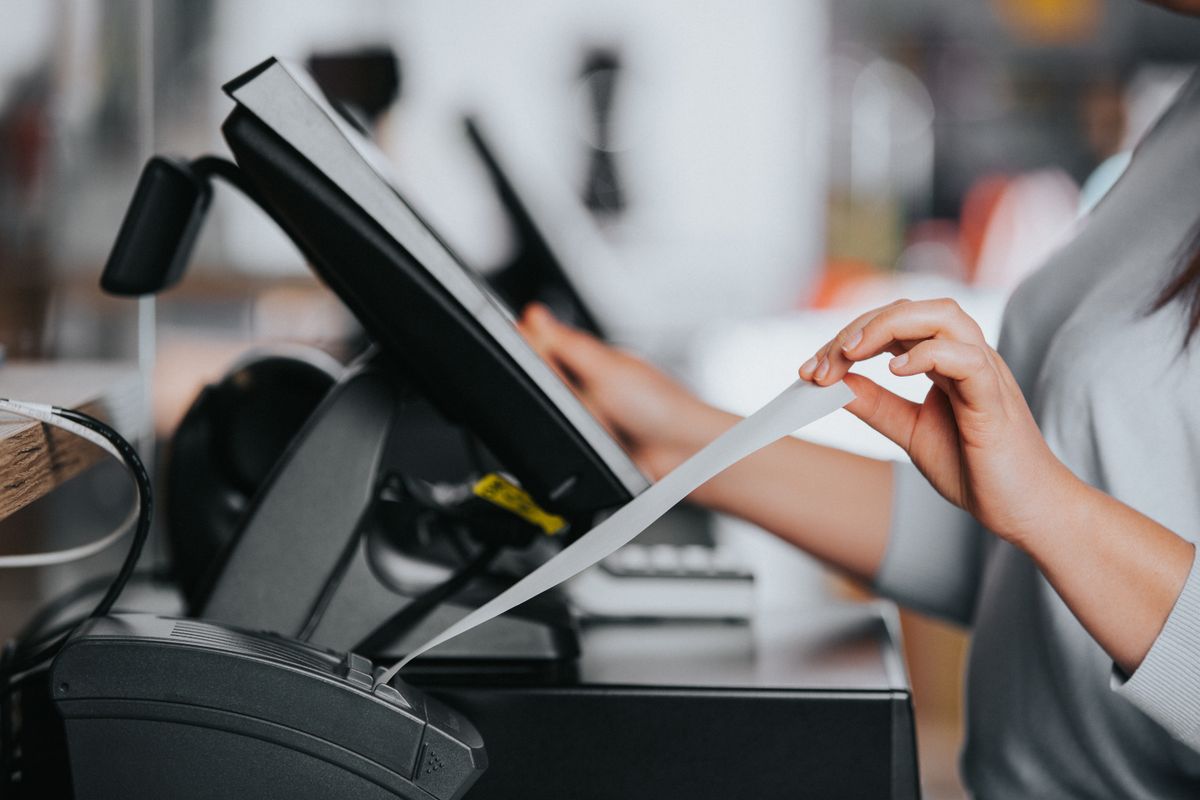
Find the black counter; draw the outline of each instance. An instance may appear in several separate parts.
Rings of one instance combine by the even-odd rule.
[[[632,800],[639,798],[916,798],[918,793],[911,700],[894,609],[887,604],[838,604],[758,620],[752,625],[691,622],[586,625],[581,636],[583,655],[577,666],[557,675],[535,678],[462,669],[406,676],[465,714],[479,728],[488,749],[489,767],[469,798],[562,798]]]

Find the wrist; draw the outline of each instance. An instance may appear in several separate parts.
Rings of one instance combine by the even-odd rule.
[[[702,449],[738,422],[742,418],[703,403],[698,403],[694,407],[676,417],[670,434],[661,438],[654,446],[647,448],[646,459],[642,465],[648,476],[657,481],[676,467]]]
[[[683,459],[689,457],[704,447],[738,422],[742,418],[693,398],[691,406],[682,410],[675,418],[672,435],[669,443],[672,449],[682,454]]]
[[[744,419],[741,416],[703,403],[703,411],[697,415],[694,443],[697,450],[705,446]]]
[[[1029,512],[1021,517],[1013,528],[1000,535],[1037,560],[1049,544],[1062,542],[1063,538],[1087,527],[1087,517],[1091,510],[1093,490],[1055,458],[1052,467],[1040,477],[1031,493]]]

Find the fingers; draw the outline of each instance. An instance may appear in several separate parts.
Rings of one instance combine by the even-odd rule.
[[[559,322],[547,308],[537,303],[533,303],[525,308],[518,327],[539,354],[553,366],[565,373],[569,382],[584,387],[613,357],[607,346],[589,334]]]
[[[913,432],[917,423],[920,406],[885,389],[862,375],[851,373],[845,376],[844,382],[857,397],[844,407],[868,425],[907,451],[910,446]]]
[[[523,310],[517,324],[522,333],[529,337],[541,339],[549,339],[557,328],[562,326],[547,307],[537,302],[530,302]]]
[[[909,301],[902,299],[888,305],[871,310],[859,316],[848,325],[832,340],[819,349],[816,354],[800,367],[799,374],[801,378],[827,385],[833,382],[825,380],[831,372],[839,372],[843,375],[848,370],[850,362],[843,356],[842,347],[851,332],[859,330],[872,319],[892,307]]]
[[[557,339],[552,316],[545,308],[536,303],[527,305],[517,323],[518,331],[535,351],[559,376],[565,382],[571,382],[557,363],[554,353]]]
[[[899,376],[909,376],[923,373],[942,377],[954,382],[957,393],[969,404],[977,404],[996,399],[1000,394],[1001,378],[983,346],[944,339],[928,339],[916,345],[907,352],[893,358],[889,365],[892,372]]]
[[[547,330],[543,317],[545,310],[540,304],[533,303],[526,306],[522,312],[516,323],[518,330],[531,346],[541,354],[543,354],[543,350],[548,344],[546,334]]]
[[[982,332],[977,324],[952,299],[917,301],[899,301],[860,318],[846,328],[827,346],[817,367],[810,371],[810,379],[821,385],[829,385],[841,379],[848,371],[852,363],[870,358],[884,352],[904,352],[920,341],[933,338],[953,340],[986,347]],[[806,376],[802,367],[801,376]]]

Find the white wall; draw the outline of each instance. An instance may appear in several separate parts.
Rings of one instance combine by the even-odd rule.
[[[271,53],[301,58],[311,49],[394,41],[402,59],[404,96],[383,137],[415,202],[468,261],[482,268],[502,263],[512,245],[500,211],[461,131],[461,113],[472,109],[574,190],[581,186],[586,154],[577,78],[585,47],[596,44],[618,47],[624,67],[619,92],[618,138],[627,145],[618,162],[631,201],[628,215],[607,234],[622,268],[611,278],[646,300],[617,326],[652,349],[675,350],[695,327],[714,317],[739,317],[790,307],[805,289],[821,255],[824,201],[826,8],[824,0],[765,0],[751,4],[736,2],[533,0],[503,3],[463,0],[388,3],[371,0],[335,4],[225,1],[219,8],[212,59],[217,81],[226,79]],[[239,261],[259,270],[293,269],[298,260],[285,245],[239,210],[236,220],[224,213],[225,239]],[[214,119],[219,120],[228,104],[214,96]]]
[[[405,54],[406,98],[388,142],[418,200],[468,260],[483,267],[501,262],[510,243],[499,212],[461,138],[459,116],[464,108],[472,108],[543,167],[578,192],[586,163],[586,136],[577,77],[585,46],[599,44],[618,48],[624,69],[618,86],[617,157],[629,200],[629,211],[607,235],[624,267],[614,277],[645,298],[619,326],[645,345],[682,338],[711,317],[750,315],[790,307],[807,285],[821,254],[825,195],[824,170],[826,12],[823,0],[772,0],[750,4],[729,0],[589,3],[581,0],[530,0],[505,4],[450,0],[406,6],[397,33]]]

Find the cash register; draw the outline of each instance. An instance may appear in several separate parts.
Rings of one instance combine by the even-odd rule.
[[[298,246],[317,275],[349,308],[374,343],[323,398],[260,486],[235,536],[207,568],[188,620],[130,614],[87,623],[66,644],[51,672],[51,696],[64,718],[76,796],[200,796],[481,798],[820,797],[914,798],[918,793],[910,696],[893,612],[884,605],[830,606],[781,621],[642,620],[582,625],[567,597],[550,593],[419,658],[395,685],[372,686],[372,671],[505,588],[648,485],[628,455],[519,335],[510,308],[456,256],[397,189],[385,158],[339,113],[299,67],[271,58],[225,86],[235,105],[222,130],[235,160],[154,158],[145,169],[101,283],[114,294],[139,295],[161,291],[180,279],[218,177],[233,183],[259,204]]]

